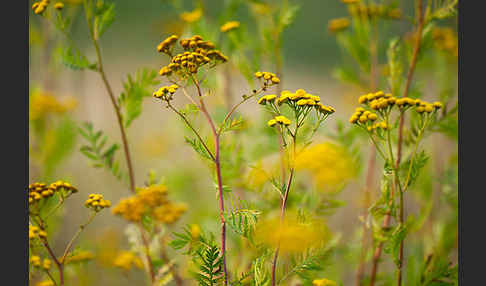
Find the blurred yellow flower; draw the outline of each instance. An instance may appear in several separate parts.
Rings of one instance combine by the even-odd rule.
[[[76,254],[66,258],[65,261],[66,264],[71,263],[84,262],[90,260],[91,260],[96,256],[90,251],[81,251],[77,253]]]
[[[270,6],[268,4],[264,3],[260,3],[254,2],[256,3],[251,3],[251,9],[252,9],[254,13],[261,15],[266,15],[271,12]]]
[[[44,281],[38,282],[38,283],[34,285],[38,286],[54,286],[54,283],[50,280],[46,280]]]
[[[188,207],[184,204],[178,203],[172,203],[170,202],[156,208],[153,213],[154,217],[157,221],[162,222],[167,224],[171,224],[175,222],[184,214]]]
[[[198,8],[190,12],[184,12],[180,14],[180,17],[184,22],[191,23],[198,21],[202,16],[203,12],[201,8]]]
[[[317,144],[310,147],[298,154],[295,163],[296,169],[309,172],[313,178],[317,188],[322,191],[329,192],[339,191],[346,183],[356,175],[356,170],[350,156],[344,148],[329,142],[325,143]]]
[[[113,265],[126,271],[128,271],[134,266],[135,266],[140,269],[143,269],[143,264],[140,258],[134,253],[130,251],[121,251],[115,258],[113,262]]]
[[[295,215],[288,214],[281,225],[280,218],[276,217],[271,219],[260,221],[257,225],[255,234],[256,240],[275,249],[280,244],[280,251],[283,253],[293,253],[305,251],[306,249],[319,246],[328,241],[330,237],[330,233],[326,225],[322,222],[316,220],[303,223],[298,221]]]
[[[337,286],[337,283],[331,280],[324,278],[322,279],[317,279],[313,280],[312,284],[315,286]]]
[[[96,254],[96,259],[99,264],[105,267],[113,267],[113,262],[115,258],[118,254],[120,249],[120,237],[118,232],[114,229],[110,228],[105,231],[97,240],[97,248],[98,250]]]
[[[30,100],[29,117],[30,120],[35,120],[43,117],[49,114],[61,114],[72,110],[76,107],[77,101],[72,97],[65,97],[61,100],[60,100],[49,92],[35,91],[32,96]]]
[[[456,57],[458,56],[458,42],[457,33],[452,29],[448,27],[435,27],[432,33],[435,47],[439,50],[443,50]]]
[[[190,230],[191,236],[194,240],[195,239],[199,238],[201,234],[201,229],[198,224],[193,224],[190,226]]]
[[[231,21],[227,22],[220,27],[220,31],[224,33],[224,32],[228,32],[232,30],[236,29],[240,27],[240,22],[236,21]]]

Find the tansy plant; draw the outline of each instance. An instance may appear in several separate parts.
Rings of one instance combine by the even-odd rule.
[[[216,184],[218,192],[218,204],[220,213],[221,229],[221,250],[211,249],[211,255],[215,255],[216,251],[221,254],[222,277],[217,276],[203,279],[199,282],[213,284],[221,277],[225,286],[228,282],[228,276],[226,262],[226,222],[224,216],[225,211],[224,198],[224,193],[221,169],[221,158],[220,147],[222,134],[236,128],[242,121],[231,117],[240,105],[276,84],[280,81],[274,74],[267,73],[258,90],[253,90],[252,95],[243,95],[243,99],[231,108],[221,123],[217,124],[206,106],[205,99],[208,95],[203,89],[201,84],[205,74],[210,72],[212,68],[229,60],[221,51],[217,50],[212,42],[204,40],[199,34],[188,38],[178,40],[178,36],[173,35],[162,41],[157,47],[157,51],[165,54],[171,58],[169,64],[161,68],[160,75],[165,76],[172,85],[161,87],[154,92],[153,96],[158,99],[168,108],[179,116],[191,130],[197,139],[193,140],[192,147],[201,155],[212,162],[216,176]],[[178,89],[182,90],[183,95],[190,101],[195,109],[203,114],[211,131],[213,149],[203,138],[184,112],[173,105],[174,95]],[[182,48],[181,52],[176,52],[177,43]],[[193,95],[188,88],[192,86],[195,90]]]
[[[283,146],[288,148],[287,152],[289,165],[288,167],[289,173],[286,183],[278,188],[281,196],[280,224],[284,222],[286,204],[294,176],[295,168],[294,164],[297,153],[297,139],[309,140],[311,138],[301,138],[299,133],[305,124],[309,124],[312,116],[315,117],[311,133],[308,137],[312,137],[319,127],[327,118],[331,114],[336,111],[333,107],[324,105],[319,96],[310,94],[302,89],[298,89],[293,93],[287,90],[282,91],[279,97],[275,95],[265,95],[259,98],[258,103],[267,107],[267,108],[274,117],[267,122],[268,127],[276,128],[282,138]],[[277,261],[279,253],[279,247],[278,245],[274,255],[272,266],[272,285],[276,285],[276,275]],[[273,74],[265,72],[257,72],[255,76],[265,82],[274,78]],[[284,114],[290,114],[292,119],[287,118]]]
[[[53,285],[66,285],[65,272],[65,268],[69,267],[71,262],[74,262],[70,258],[73,254],[73,247],[78,237],[86,227],[95,217],[100,211],[111,206],[111,202],[103,198],[102,194],[91,194],[85,203],[85,207],[90,210],[90,214],[88,218],[84,223],[80,225],[77,231],[68,242],[60,256],[55,254],[49,242],[52,240],[48,222],[52,215],[55,214],[70,196],[78,192],[77,188],[66,182],[61,181],[57,181],[50,184],[37,182],[33,183],[28,186],[29,215],[29,228],[28,232],[29,240],[29,281],[42,277],[47,276]],[[54,264],[58,272],[57,279],[53,272],[52,264]]]

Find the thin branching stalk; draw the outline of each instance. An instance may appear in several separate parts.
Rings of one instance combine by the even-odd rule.
[[[98,41],[98,37],[93,28],[91,16],[91,13],[88,13],[88,0],[83,1],[85,10],[86,18],[88,25],[92,42],[95,48],[97,59],[97,70],[101,77],[106,89],[116,115],[121,135],[122,141],[129,177],[130,191],[135,194],[136,192],[136,187],[135,179],[131,157],[123,119],[120,107],[117,103],[114,93],[104,71],[103,63],[100,49]],[[149,253],[147,251],[146,256],[148,266],[150,273],[152,284],[155,280],[155,277],[152,260]],[[143,239],[144,246],[148,250],[149,245],[147,240]],[[139,227],[142,237],[144,237],[144,231],[142,226]]]
[[[223,273],[224,285],[227,285],[228,281],[227,269],[226,260],[226,223],[224,217],[224,203],[222,177],[221,173],[220,152],[220,137],[216,129],[214,122],[206,108],[203,98],[203,95],[200,86],[199,81],[191,75],[191,78],[197,89],[199,97],[200,105],[200,109],[206,118],[211,128],[211,129],[215,143],[215,153],[214,160],[216,171],[218,190],[219,208],[220,212],[221,230],[221,253],[223,261]]]
[[[93,212],[86,222],[84,224],[80,225],[78,230],[69,242],[66,247],[64,251],[63,255],[60,260],[62,264],[63,263],[64,263],[66,258],[70,251],[75,241],[88,224],[90,224],[96,215],[98,213],[94,212]]]
[[[289,193],[294,175],[295,168],[294,167],[293,160],[295,160],[296,152],[296,147],[298,127],[299,129],[300,125],[297,119],[297,124],[294,133],[290,133],[292,137],[293,141],[293,152],[292,156],[293,156],[290,168],[288,182],[287,180],[286,188],[284,194],[282,198],[281,206],[280,219],[280,227],[282,227],[284,221],[285,215],[285,211]],[[276,286],[276,269],[280,246],[280,238],[277,245],[277,246],[272,263],[272,286]],[[283,139],[283,132],[281,132],[282,136]]]
[[[418,18],[417,22],[415,42],[411,61],[407,76],[403,97],[407,97],[409,92],[415,69],[421,45],[421,41],[424,24],[423,5],[422,0],[417,0],[417,14]],[[402,156],[403,132],[405,117],[404,113],[400,113],[397,148],[397,157],[394,168],[398,169]],[[372,271],[370,277],[370,286],[374,286],[380,256],[382,251],[383,243],[380,243],[375,251],[373,262]],[[402,280],[403,252],[404,244],[402,239],[400,244],[399,257],[399,264],[397,276],[397,285],[401,286]],[[399,219],[399,223],[403,223],[403,201],[402,194],[400,194]],[[383,227],[388,227],[390,222],[390,214],[386,214],[384,220]],[[392,196],[391,200],[393,200]]]
[[[366,225],[366,222],[368,218],[368,210],[371,200],[371,191],[373,183],[375,165],[376,163],[376,151],[372,144],[370,145],[370,149],[367,167],[367,172],[364,191],[363,210],[362,216],[364,221],[362,229],[362,235],[360,257],[356,275],[356,285],[358,286],[362,285],[362,281],[365,269],[366,255],[368,248],[368,234],[370,234],[372,239],[372,232],[369,231]],[[370,41],[370,56],[371,60],[370,69],[370,90],[373,91],[376,89],[377,85],[378,54],[377,52],[378,32],[376,22],[372,22],[372,38]]]

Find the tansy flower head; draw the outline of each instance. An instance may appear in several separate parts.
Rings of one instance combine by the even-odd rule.
[[[176,35],[172,35],[164,40],[157,46],[157,50],[158,52],[162,52],[168,54],[169,54],[171,49],[177,41],[178,40],[178,36]]]
[[[276,122],[282,125],[283,125],[287,126],[291,124],[291,120],[290,120],[284,116],[282,115],[278,116],[277,115],[274,119]]]
[[[160,87],[158,90],[153,93],[153,97],[167,101],[169,101],[173,99],[173,97],[174,93],[177,91],[178,87],[178,85],[174,84],[173,85]]]
[[[240,22],[236,21],[231,21],[227,22],[220,27],[220,31],[224,33],[224,32],[228,32],[232,30],[236,29],[240,27]]]
[[[255,73],[255,77],[260,78],[258,79],[263,79],[263,82],[264,86],[269,86],[280,83],[280,79],[273,73],[269,72],[261,72],[259,71]]]
[[[40,267],[41,265],[41,260],[39,256],[33,255],[30,259],[30,263],[35,267]]]
[[[272,95],[274,94],[270,95],[265,95],[260,98],[257,103],[259,104],[266,105],[267,101],[269,103],[273,102],[276,99],[276,95]]]
[[[105,200],[101,194],[90,194],[88,200],[85,201],[85,206],[88,208],[90,208],[97,212],[101,211],[102,209],[111,207],[111,203],[109,200]]]

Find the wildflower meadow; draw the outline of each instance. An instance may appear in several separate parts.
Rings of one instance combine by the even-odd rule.
[[[134,285],[272,286],[277,285],[349,286],[449,286],[458,285],[458,55],[457,12],[458,0],[328,0],[324,1],[270,0],[31,0],[29,14],[29,136],[28,233],[29,286]]]

